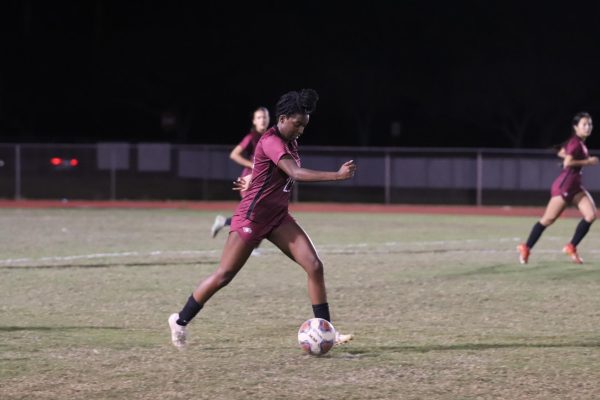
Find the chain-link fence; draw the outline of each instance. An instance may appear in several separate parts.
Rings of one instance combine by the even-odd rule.
[[[341,182],[307,183],[295,184],[294,201],[317,201],[446,204],[495,204],[518,205],[537,204],[547,200],[551,183],[561,170],[560,161],[553,152],[542,150],[473,149],[461,148],[371,148],[306,146],[300,148],[303,167],[336,171],[343,162],[352,159],[358,163],[358,172],[353,180]],[[87,145],[65,144],[0,144],[0,197],[5,199],[180,200],[230,200],[239,198],[231,189],[231,183],[241,171],[240,167],[228,158],[232,146],[218,145],[180,145],[152,143],[101,143]],[[600,168],[584,168],[584,184],[591,192],[600,191]]]

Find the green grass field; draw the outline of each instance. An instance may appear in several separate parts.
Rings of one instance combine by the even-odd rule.
[[[0,399],[533,399],[600,399],[600,228],[595,225],[579,249],[587,264],[573,266],[559,250],[569,239],[578,220],[562,219],[546,231],[525,267],[517,263],[515,245],[527,235],[536,218],[370,214],[299,213],[294,215],[316,244],[324,262],[334,325],[343,332],[354,332],[356,339],[320,358],[304,355],[296,344],[297,327],[312,315],[304,272],[268,243],[261,245],[262,255],[252,258],[231,284],[216,295],[190,326],[189,347],[182,352],[171,346],[167,317],[183,305],[197,281],[216,268],[225,236],[207,237],[214,213],[174,210],[32,210],[0,209]]]

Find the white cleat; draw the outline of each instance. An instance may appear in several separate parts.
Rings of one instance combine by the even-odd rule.
[[[168,319],[168,323],[171,330],[171,338],[173,345],[180,349],[184,347],[186,344],[187,335],[186,328],[187,327],[177,324],[177,320],[179,319],[179,315],[176,313],[170,315]]]
[[[340,334],[342,333],[336,331],[335,345],[341,345],[349,342],[354,338],[353,334]]]
[[[211,228],[211,238],[215,238],[219,231],[225,226],[226,222],[226,217],[222,215],[217,215],[213,224]]]

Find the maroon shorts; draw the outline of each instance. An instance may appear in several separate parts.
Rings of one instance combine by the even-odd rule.
[[[234,215],[231,222],[230,232],[237,232],[240,237],[246,242],[254,247],[258,246],[262,240],[268,237],[273,230],[287,223],[294,222],[294,219],[288,212],[274,224],[269,224],[259,223]]]
[[[568,203],[571,203],[573,199],[576,194],[585,190],[581,183],[581,179],[579,174],[571,174],[573,175],[559,176],[553,183],[551,189],[551,197],[560,196]]]

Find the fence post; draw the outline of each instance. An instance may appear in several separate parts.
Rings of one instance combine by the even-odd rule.
[[[385,204],[391,204],[391,156],[389,151],[385,151],[384,160],[384,197]]]
[[[204,155],[204,159],[207,160],[206,165],[207,167],[203,174],[202,181],[202,198],[203,202],[208,200],[208,196],[209,184],[208,180],[211,173],[211,165],[210,161],[211,153],[208,147],[204,145],[203,151]]]
[[[116,200],[116,158],[115,149],[111,147],[110,160],[110,198],[111,202]]]
[[[482,189],[483,179],[483,162],[482,151],[477,151],[476,166],[476,206],[482,206],[482,195],[483,187]]]
[[[21,200],[21,147],[18,143],[15,146],[15,200]]]

